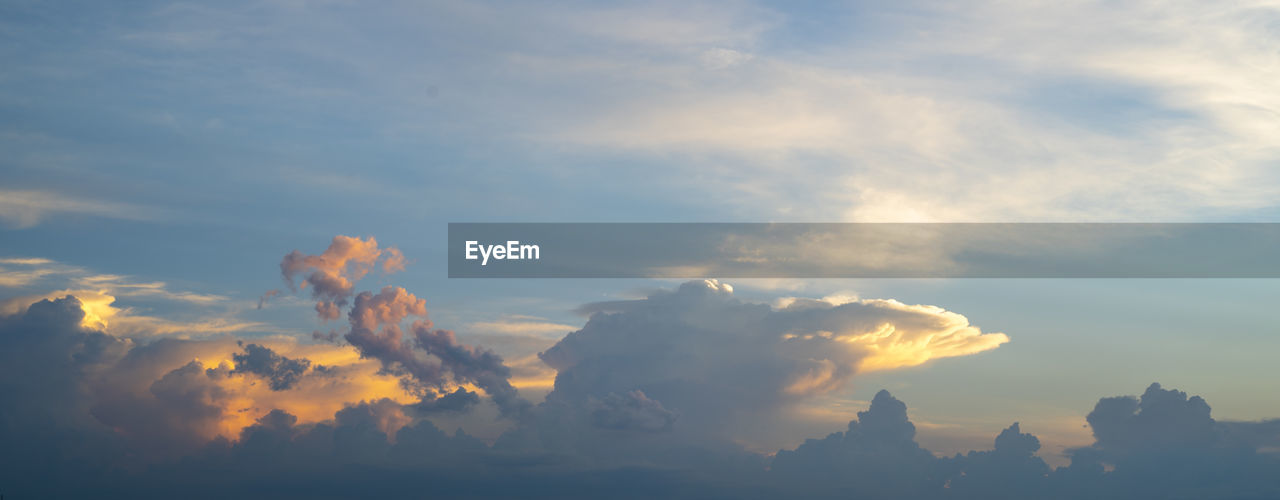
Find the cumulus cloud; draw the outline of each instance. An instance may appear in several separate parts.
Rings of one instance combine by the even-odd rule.
[[[329,247],[319,255],[311,255],[295,250],[286,255],[280,263],[281,274],[291,289],[311,287],[311,294],[317,301],[316,310],[322,319],[331,320],[339,318],[342,310],[354,292],[354,283],[368,274],[380,261],[382,270],[387,274],[403,270],[405,264],[403,255],[397,248],[379,248],[377,241],[372,237],[363,239],[339,235],[334,237]]]
[[[531,406],[511,383],[511,371],[501,356],[489,350],[460,343],[452,331],[434,328],[427,316],[426,301],[400,287],[386,286],[376,293],[365,291],[355,294],[355,284],[378,264],[387,273],[403,270],[406,261],[402,253],[393,247],[380,249],[374,238],[361,239],[338,235],[321,255],[309,255],[296,250],[286,255],[280,265],[284,277],[292,289],[296,278],[303,277],[298,288],[312,287],[312,297],[317,299],[316,309],[323,320],[337,319],[348,302],[353,298],[351,306],[347,312],[350,328],[342,337],[360,353],[360,357],[379,361],[383,373],[408,376],[401,381],[422,397],[417,406],[424,409],[462,409],[470,406],[471,398],[466,391],[458,392],[464,384],[478,387],[496,403],[503,415],[515,418],[522,416]],[[313,332],[313,339],[335,341],[339,333],[335,330],[327,334]],[[413,317],[407,338],[401,323]]]
[[[547,399],[580,405],[589,398],[601,399],[637,391],[682,415],[681,423],[709,433],[724,432],[741,414],[770,419],[771,413],[796,401],[842,388],[860,371],[884,370],[917,365],[935,359],[972,354],[992,349],[1009,340],[1003,333],[983,333],[963,316],[937,307],[907,305],[891,300],[852,300],[838,304],[814,300],[791,300],[782,308],[735,299],[729,285],[708,280],[688,282],[673,291],[657,291],[645,299],[593,304],[581,309],[591,315],[586,325],[539,355],[543,361],[558,371],[554,389]]]
[[[882,390],[843,430],[769,457],[747,451],[705,429],[685,424],[703,407],[685,405],[682,397],[661,398],[641,389],[597,393],[580,389],[614,384],[587,385],[568,377],[607,372],[572,371],[557,381],[556,396],[528,412],[528,416],[491,445],[460,431],[446,434],[425,417],[474,407],[479,396],[462,386],[435,399],[342,392],[343,371],[357,379],[376,379],[381,362],[360,359],[349,346],[244,343],[231,338],[192,340],[167,338],[140,345],[85,327],[83,306],[73,297],[37,301],[18,314],[0,317],[0,363],[27,376],[0,378],[0,438],[7,446],[0,458],[0,481],[10,493],[36,497],[99,494],[142,497],[219,496],[263,485],[297,485],[275,491],[277,496],[301,498],[376,490],[392,497],[420,495],[425,480],[441,495],[590,497],[630,490],[642,496],[776,498],[780,496],[955,499],[1026,498],[1271,498],[1280,493],[1280,457],[1269,451],[1280,437],[1276,422],[1219,422],[1204,399],[1154,384],[1140,396],[1102,398],[1087,418],[1096,442],[1072,451],[1071,464],[1051,471],[1037,455],[1039,440],[1015,423],[994,437],[992,449],[940,458],[918,445],[906,404]],[[606,322],[650,345],[640,360],[674,342],[654,326],[707,334],[723,312],[757,311],[745,323],[787,310],[731,300],[722,284],[699,283],[637,301],[593,307],[623,312],[597,313],[577,335],[598,335]],[[482,351],[457,345],[443,330],[414,330],[429,333],[417,348],[478,385],[487,359]],[[719,308],[682,309],[673,317],[660,298],[690,299],[712,297]],[[606,359],[619,366],[619,380],[641,380],[622,351]],[[341,393],[325,416],[317,418],[313,406],[330,393]],[[653,318],[644,329],[620,328],[641,312]],[[720,373],[684,371],[676,384]],[[319,360],[334,368],[299,370],[303,360]],[[384,316],[369,313],[373,326],[401,314],[393,311]],[[661,383],[645,383],[644,387],[679,396]],[[264,379],[291,385],[286,391],[260,382]],[[311,406],[291,403],[291,395],[304,395]],[[416,301],[392,291],[399,303]]]
[[[22,421],[55,421],[66,416],[78,416],[79,427],[104,430],[137,443],[139,457],[182,455],[216,436],[232,437],[259,416],[274,408],[286,409],[312,422],[332,417],[344,404],[366,398],[392,398],[409,403],[416,398],[404,391],[396,377],[378,375],[377,362],[362,361],[352,348],[336,346],[304,346],[282,339],[264,339],[246,349],[232,337],[221,336],[200,340],[161,338],[142,343],[103,332],[94,324],[85,322],[88,307],[78,299],[70,296],[53,300],[41,299],[15,314],[0,317],[0,359],[6,367],[28,375],[6,378],[5,391],[11,416],[23,414],[24,407],[38,415]],[[308,357],[277,355],[277,350],[301,353]],[[307,357],[322,359],[330,366],[312,365]]]
[[[16,315],[0,316],[0,360],[12,376],[0,377],[0,398],[9,418],[20,421],[30,416],[61,423],[62,419],[88,416],[89,382],[117,361],[134,346],[132,342],[83,327],[84,312],[78,299],[69,296],[54,300],[40,300]]]
[[[484,390],[507,415],[519,415],[529,404],[518,397],[517,390],[508,382],[512,374],[501,357],[491,351],[458,343],[453,332],[433,328],[433,324],[426,317],[425,301],[400,288],[387,287],[375,295],[366,291],[357,296],[349,314],[351,328],[344,338],[359,350],[362,356],[379,360],[388,372],[406,372],[432,398],[454,384],[472,383]],[[399,323],[410,316],[419,317],[411,325],[412,340],[405,338]]]
[[[783,486],[820,497],[903,498],[952,498],[969,499],[1014,498],[1139,498],[1267,498],[1280,493],[1280,482],[1271,471],[1280,465],[1280,457],[1260,451],[1276,435],[1227,440],[1225,431],[1240,424],[1214,422],[1203,399],[1153,384],[1141,397],[1102,398],[1087,419],[1097,439],[1093,445],[1074,450],[1071,465],[1052,470],[1035,454],[1040,448],[1039,440],[1015,423],[996,436],[993,449],[938,459],[914,443],[914,428],[906,418],[905,405],[882,390],[866,412],[860,412],[846,432],[838,432],[820,440],[810,440],[794,450],[780,450],[769,471]]]
[[[534,496],[589,497],[632,487],[648,496],[732,497],[999,498],[1164,498],[1187,492],[1198,498],[1267,498],[1280,492],[1273,472],[1280,464],[1271,450],[1280,439],[1276,422],[1218,422],[1204,399],[1153,384],[1139,397],[1102,398],[1087,418],[1096,442],[1071,451],[1071,465],[1053,470],[1038,455],[1040,440],[1014,423],[995,437],[992,448],[941,458],[920,446],[905,403],[882,391],[841,431],[768,456],[739,445],[745,418],[764,429],[786,408],[845,387],[864,370],[888,370],[987,351],[1009,340],[1002,334],[984,333],[958,314],[937,307],[847,296],[819,300],[791,298],[770,304],[739,300],[729,285],[707,279],[655,292],[642,299],[589,304],[587,323],[532,359],[556,370],[553,389],[537,407],[520,397],[509,366],[495,352],[459,342],[454,332],[433,327],[424,300],[398,286],[356,293],[350,280],[348,328],[319,337],[348,342],[304,344],[288,337],[124,339],[101,330],[118,319],[103,297],[39,299],[0,317],[0,363],[25,376],[0,378],[0,437],[13,452],[0,456],[0,483],[26,496],[82,496],[85,491],[134,496],[171,496],[195,483],[212,496],[269,480],[310,485],[282,495],[303,497],[374,485],[393,496],[415,496],[424,476],[453,491],[499,496],[537,492]],[[490,444],[462,432],[444,433],[434,422],[474,415],[484,394],[511,426]],[[334,253],[371,255],[371,243]],[[78,481],[50,481],[50,469]]]
[[[867,411],[858,412],[857,420],[850,421],[846,431],[833,433],[821,440],[811,439],[794,450],[781,450],[776,454],[770,471],[780,482],[809,494],[843,492],[844,496],[912,498],[937,485],[940,478],[935,475],[936,458],[915,442],[915,426],[908,420],[906,405],[885,391],[879,391]]]

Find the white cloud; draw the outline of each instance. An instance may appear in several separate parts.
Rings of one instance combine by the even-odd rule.
[[[593,313],[587,323],[538,356],[560,374],[547,401],[578,402],[636,390],[682,416],[683,428],[693,432],[740,437],[743,431],[765,421],[773,423],[794,406],[848,387],[857,373],[912,367],[936,359],[970,355],[994,349],[1010,339],[1002,333],[984,333],[961,315],[935,306],[902,304],[898,301],[834,296],[827,300],[793,299],[780,308],[737,299],[728,285],[710,280],[688,282],[673,291],[656,291],[645,299],[608,302],[585,306],[582,311]]]

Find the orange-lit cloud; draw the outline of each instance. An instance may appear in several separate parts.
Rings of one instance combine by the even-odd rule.
[[[180,370],[190,370],[187,384],[200,384],[211,396],[202,400],[207,410],[204,421],[186,421],[185,429],[201,442],[218,437],[234,440],[238,438],[241,430],[274,409],[284,410],[297,417],[300,425],[331,420],[336,412],[347,406],[364,401],[386,400],[408,405],[419,400],[420,396],[407,390],[399,377],[382,372],[377,361],[362,359],[353,347],[327,344],[302,344],[290,337],[281,336],[253,339],[254,343],[264,346],[286,357],[309,359],[313,368],[287,390],[273,390],[268,380],[254,374],[232,372],[236,366],[234,356],[244,350],[242,343],[229,335],[217,338],[171,342],[163,345],[143,347],[147,354],[133,356],[144,361],[124,362],[105,374],[98,386],[100,396],[120,400],[147,401],[155,397],[156,384]]]
[[[334,237],[329,247],[319,255],[311,255],[295,250],[286,255],[280,263],[281,275],[292,289],[305,289],[310,287],[313,298],[317,299],[316,311],[323,320],[337,319],[342,308],[354,293],[354,283],[368,274],[380,261],[383,272],[389,274],[403,270],[405,265],[404,255],[394,247],[380,248],[375,238],[371,237],[364,239],[339,235]]]
[[[835,331],[823,330],[805,333],[789,333],[783,336],[788,340],[823,340],[842,343],[863,353],[857,369],[864,372],[887,370],[916,366],[931,360],[973,354],[993,349],[1009,341],[1008,336],[1002,333],[984,333],[978,328],[969,324],[965,316],[935,306],[921,305],[908,305],[894,300],[849,298],[831,305],[859,304],[874,310],[886,311],[897,317],[897,321],[888,320],[878,323],[854,323],[847,329]],[[816,383],[810,380],[797,382],[816,387]]]
[[[255,342],[266,346],[286,357],[310,359],[314,365],[324,366],[327,372],[321,375],[312,372],[302,378],[290,390],[274,391],[263,378],[250,374],[234,374],[218,380],[218,384],[234,396],[226,402],[218,434],[233,440],[239,436],[239,431],[274,409],[284,410],[298,417],[299,424],[314,423],[332,419],[335,413],[348,405],[364,401],[390,400],[402,404],[410,404],[419,400],[419,396],[408,391],[398,377],[381,372],[377,361],[360,359],[355,349],[348,345],[304,345],[286,337]],[[231,357],[240,348],[229,350],[219,349],[202,364],[207,368],[230,369],[236,367]]]

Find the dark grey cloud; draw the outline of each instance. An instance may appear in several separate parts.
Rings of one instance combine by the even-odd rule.
[[[503,358],[492,351],[459,343],[451,330],[431,330],[429,324],[419,322],[414,324],[415,343],[417,347],[439,359],[442,366],[448,369],[454,376],[455,380],[475,383],[492,398],[504,415],[515,417],[521,417],[531,406],[526,400],[519,398],[517,389],[509,382],[511,375],[510,369],[504,364]]]
[[[253,343],[244,346],[245,352],[233,354],[235,368],[229,373],[246,373],[258,375],[268,380],[270,389],[274,391],[288,390],[293,387],[302,376],[311,366],[310,360],[303,358],[293,359],[279,355],[269,348]]]
[[[1022,433],[1019,423],[1014,423],[999,434],[994,441],[994,449],[989,451],[974,451],[941,462],[941,467],[946,478],[943,488],[962,498],[1035,498],[1052,492],[1048,483],[1051,470],[1042,459],[1034,455],[1040,448],[1040,442],[1034,435]]]
[[[78,299],[69,296],[53,300],[40,300],[13,316],[0,316],[0,364],[5,374],[0,377],[0,440],[3,450],[0,454],[0,487],[2,494],[32,498],[74,496],[77,482],[99,483],[121,467],[129,464],[126,439],[113,433],[90,414],[92,390],[89,381],[119,359],[131,347],[129,342],[79,327],[84,315]]]
[[[845,431],[833,433],[822,439],[811,439],[793,450],[779,450],[772,463],[770,474],[787,488],[811,495],[823,495],[839,493],[843,496],[874,498],[916,498],[941,487],[945,478],[940,473],[938,460],[915,442],[915,426],[908,420],[906,405],[882,390],[874,397],[868,410],[860,412]]]
[[[1113,498],[1280,498],[1280,456],[1267,449],[1280,435],[1280,429],[1266,422],[1252,423],[1219,422],[1211,417],[1211,408],[1204,399],[1152,383],[1140,397],[1125,396],[1101,399],[1087,418],[1096,441],[1092,446],[1074,450],[1070,470],[1073,482],[1064,481],[1069,488],[1082,488],[1087,484]],[[1244,427],[1256,432],[1237,432]]]
[[[412,406],[416,410],[426,413],[453,412],[457,413],[464,412],[472,408],[480,402],[479,395],[464,388],[458,388],[453,392],[445,394],[434,399],[424,400]]]
[[[198,448],[214,435],[225,416],[225,407],[231,395],[216,383],[216,374],[209,372],[199,361],[191,361],[178,368],[166,371],[155,367],[168,365],[192,344],[185,341],[152,343],[133,349],[100,380],[93,383],[94,392],[90,412],[94,418],[134,444],[140,454],[149,459],[169,459],[187,454]]]

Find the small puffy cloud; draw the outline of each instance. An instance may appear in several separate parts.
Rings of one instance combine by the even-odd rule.
[[[355,304],[350,313],[350,319],[353,327],[365,330],[374,330],[383,325],[391,325],[398,324],[404,319],[410,316],[426,317],[427,313],[424,300],[416,297],[402,288],[387,286],[376,295],[369,292],[363,292],[356,297]]]
[[[290,389],[297,383],[299,379],[311,366],[311,361],[305,358],[293,359],[278,355],[269,348],[256,344],[249,344],[245,346],[245,352],[233,354],[232,358],[235,363],[235,368],[229,373],[251,373],[268,379],[271,390],[277,391]]]
[[[281,290],[277,289],[272,289],[264,293],[260,297],[257,305],[257,309],[262,309],[271,298],[281,293]]]
[[[378,243],[373,237],[363,239],[339,235],[334,237],[329,247],[319,255],[311,255],[295,250],[285,256],[280,264],[281,274],[291,289],[311,287],[312,297],[318,300],[316,310],[322,319],[331,320],[339,317],[341,307],[345,306],[354,292],[354,284],[374,269],[380,261],[383,272],[390,273],[403,270],[405,264],[403,254],[396,248],[379,248]]]

